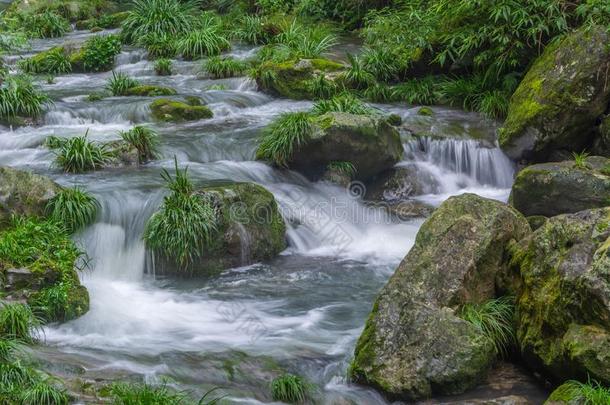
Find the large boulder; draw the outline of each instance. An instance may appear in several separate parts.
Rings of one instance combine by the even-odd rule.
[[[269,93],[283,97],[294,99],[313,99],[317,97],[312,86],[313,81],[320,76],[324,76],[330,83],[338,77],[338,72],[345,68],[342,64],[325,59],[317,59],[308,59],[294,60],[278,63],[270,61],[262,64],[258,69],[258,73],[256,77],[257,84],[260,89]]]
[[[344,113],[327,113],[315,119],[315,131],[307,142],[297,145],[288,163],[288,167],[298,171],[315,180],[319,179],[324,173],[330,164],[334,162],[349,162],[354,166],[356,179],[367,179],[392,167],[400,160],[403,154],[403,148],[398,131],[388,123],[385,118],[377,116],[356,115]]]
[[[48,178],[31,172],[5,167],[0,167],[0,230],[13,214],[20,215],[24,215],[43,216],[47,203],[51,199],[61,190],[60,186]]]
[[[531,366],[560,381],[576,378],[585,381],[590,377],[606,384],[610,382],[610,207],[553,217],[531,235],[513,246],[511,263],[520,271],[522,282],[521,293],[517,301],[517,339],[524,359]]]
[[[481,336],[473,325],[456,316],[455,309],[463,304],[484,302],[504,292],[498,284],[507,246],[511,241],[521,239],[531,232],[526,219],[514,209],[502,203],[470,194],[450,198],[443,203],[421,227],[413,247],[379,295],[356,347],[351,372],[356,381],[378,387],[390,397],[412,400],[436,394],[456,394],[474,386],[483,379],[495,357],[494,347],[489,340]]]
[[[217,230],[213,241],[191,266],[190,275],[211,275],[228,268],[237,267],[271,259],[285,249],[286,245],[285,235],[286,227],[273,194],[261,186],[253,183],[222,183],[200,189],[197,193],[203,198],[211,203],[216,210]],[[184,275],[184,270],[169,260],[161,261],[165,264],[160,266],[162,272],[180,275]]]
[[[549,217],[567,213],[573,213],[587,209],[604,207],[610,205],[610,159],[599,157],[588,157],[586,161],[586,166],[580,167],[576,166],[574,161],[570,161],[536,164],[519,171],[512,189],[510,200],[511,204],[525,215],[530,216],[540,215]]]
[[[500,145],[511,158],[521,160],[544,161],[552,151],[562,149],[573,151],[580,151],[591,144],[595,135],[595,128],[599,118],[606,111],[610,98],[610,87],[607,80],[610,69],[610,37],[605,27],[598,26],[574,32],[555,44],[548,46],[543,53],[534,63],[512,97],[510,103],[507,119],[499,135]]]

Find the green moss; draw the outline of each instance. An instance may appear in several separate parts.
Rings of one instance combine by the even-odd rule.
[[[429,107],[424,107],[426,106],[422,107],[418,110],[417,114],[423,116],[432,116],[434,115],[434,111]]]
[[[173,100],[162,98],[154,101],[150,104],[150,108],[155,119],[168,122],[176,122],[197,120],[210,118],[214,117],[212,111],[206,106],[193,106],[180,101]]]
[[[178,94],[175,90],[171,88],[161,86],[149,85],[138,85],[127,90],[125,93],[126,96],[147,96],[151,97],[154,96],[165,96]]]
[[[366,322],[365,327],[356,345],[354,358],[351,363],[348,371],[352,379],[356,381],[363,381],[371,383],[376,380],[368,375],[375,369],[375,348],[382,344],[375,339],[382,339],[376,333],[375,320],[378,311],[379,301],[376,300]]]

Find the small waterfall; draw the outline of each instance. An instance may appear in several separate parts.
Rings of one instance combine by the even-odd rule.
[[[465,175],[475,180],[481,185],[503,188],[510,188],[513,182],[514,170],[514,165],[506,155],[498,148],[487,148],[475,140],[453,139],[435,139],[427,137],[423,137],[409,142],[405,145],[408,159],[418,162],[425,162],[455,173]]]
[[[45,125],[65,125],[69,126],[74,125],[105,124],[124,124],[145,122],[149,115],[149,109],[147,103],[140,100],[118,103],[112,100],[106,100],[93,106],[89,104],[79,106],[75,108],[60,104],[56,105],[54,109],[50,111],[44,116]]]
[[[251,264],[251,237],[248,231],[242,223],[236,222],[238,234],[239,234],[240,244],[241,250],[240,254],[241,258],[241,265],[246,265]]]

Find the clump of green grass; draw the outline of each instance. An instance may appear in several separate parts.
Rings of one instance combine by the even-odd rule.
[[[98,201],[89,192],[77,187],[72,188],[65,188],[58,193],[47,203],[46,210],[49,217],[63,224],[68,232],[72,233],[92,223],[96,218],[99,207]]]
[[[10,76],[5,79],[3,84],[0,88],[0,120],[10,119],[16,117],[29,117],[36,118],[41,114],[45,105],[51,103],[50,98],[45,94],[39,91],[34,87],[30,78],[26,76]]]
[[[380,102],[380,103],[393,101],[394,97],[393,90],[390,86],[382,83],[375,83],[375,84],[365,89],[362,93],[363,97],[373,102]]]
[[[24,388],[33,385],[38,377],[31,368],[27,367],[17,360],[15,360],[8,362],[0,362],[0,392],[3,396],[2,399],[7,399],[6,404],[10,404],[19,403],[20,398],[19,397],[23,391]],[[9,402],[11,400],[14,402]]]
[[[140,82],[124,73],[120,72],[112,72],[112,77],[107,80],[106,89],[111,92],[115,96],[122,96],[126,94],[128,90],[135,87],[140,85]]]
[[[357,171],[355,167],[351,162],[345,161],[336,161],[330,163],[327,168],[328,170],[335,171],[348,177],[353,178]]]
[[[147,51],[150,58],[170,58],[175,57],[177,53],[176,44],[176,37],[173,36],[166,33],[151,33],[138,40],[138,44],[144,47]]]
[[[439,99],[438,83],[438,79],[432,76],[428,76],[420,79],[410,79],[394,87],[393,98],[398,101],[404,101],[410,104],[421,105],[433,105],[437,103]]]
[[[21,346],[16,340],[4,338],[0,338],[0,363],[7,363],[16,360],[16,354],[21,350]]]
[[[368,71],[367,71],[361,58],[348,54],[349,65],[345,72],[341,74],[341,79],[345,84],[345,85],[354,89],[361,90],[365,89],[375,84],[376,80],[374,75]]]
[[[74,173],[79,173],[96,170],[101,168],[110,161],[111,157],[105,146],[89,141],[86,134],[83,136],[73,137],[61,142],[61,146],[56,151],[56,157],[55,161],[58,167],[62,168],[65,172]]]
[[[289,403],[302,403],[308,398],[309,384],[302,378],[292,374],[285,374],[274,379],[271,383],[271,393],[274,401],[281,401]]]
[[[187,174],[187,168],[180,170],[175,160],[175,174],[174,178],[165,168],[162,172],[162,177],[171,193],[165,197],[161,209],[149,219],[143,237],[148,248],[167,257],[176,259],[179,264],[187,266],[202,255],[204,249],[210,245],[217,231],[216,210],[212,204],[200,195],[194,192],[193,185]]]
[[[247,68],[247,64],[232,57],[222,57],[214,56],[205,61],[202,68],[209,73],[214,78],[226,78],[238,76],[244,72]]]
[[[24,390],[20,396],[22,405],[69,405],[69,397],[67,391],[62,387],[56,386],[54,382],[50,379],[41,380]]]
[[[498,354],[506,354],[510,346],[515,340],[513,324],[514,310],[514,299],[511,297],[500,297],[502,298],[493,299],[481,304],[467,304],[462,306],[459,311],[459,316],[476,327],[482,335],[490,341]]]
[[[159,145],[157,132],[147,127],[141,126],[136,126],[127,131],[122,131],[120,134],[121,138],[138,150],[139,163],[143,163],[155,159],[158,155],[158,145]]]
[[[362,53],[362,57],[365,69],[373,75],[377,80],[385,82],[393,81],[398,79],[402,66],[399,61],[400,60],[389,48],[383,47],[366,47]]]
[[[170,59],[162,58],[155,61],[155,63],[154,68],[157,75],[162,76],[168,76],[172,75],[173,63]]]
[[[312,113],[315,115],[321,115],[330,112],[341,112],[358,115],[370,115],[374,113],[374,110],[368,106],[351,93],[344,93],[327,100],[321,100],[315,103],[312,109]]]
[[[122,35],[127,43],[135,43],[139,38],[143,38],[150,34],[166,34],[170,36],[176,37],[187,33],[195,27],[196,23],[195,13],[197,9],[197,2],[193,1],[167,0],[134,0],[126,18],[122,24]]]
[[[220,32],[220,27],[211,26],[209,27],[201,28],[191,32],[178,40],[177,45],[177,50],[185,59],[197,59],[208,56],[216,56],[230,48],[230,42]]]
[[[71,61],[75,70],[81,70],[87,72],[99,72],[111,70],[114,66],[116,55],[120,53],[121,47],[120,38],[116,35],[97,35],[88,39],[84,44],[82,48],[71,56]]]
[[[585,170],[589,168],[587,163],[587,159],[590,155],[587,151],[583,151],[579,153],[573,151],[572,155],[574,159],[574,167],[583,170]]]
[[[269,39],[269,35],[265,29],[265,21],[263,17],[254,15],[244,15],[240,21],[235,31],[235,38],[243,42],[253,45],[259,45],[267,43]]]
[[[0,303],[0,338],[7,339],[17,340],[28,343],[32,343],[36,341],[41,331],[41,320],[35,315],[27,304],[17,303]]]
[[[279,166],[286,166],[295,148],[308,142],[314,130],[311,113],[303,112],[295,112],[291,113],[283,113],[264,131],[261,142],[257,151],[257,158],[270,161]]]
[[[605,405],[610,403],[610,389],[595,381],[590,380],[586,383],[578,382],[580,381],[571,380],[566,382],[556,389],[550,396],[547,401],[550,402],[557,403],[593,405]]]
[[[165,385],[154,386],[147,384],[123,383],[114,383],[109,388],[109,392],[115,404],[120,405],[143,405],[147,404],[164,405],[171,405],[183,403],[186,399],[186,395],[180,392],[176,392]]]
[[[49,38],[60,37],[62,36],[71,30],[69,22],[61,16],[49,10],[39,13],[33,13],[25,15],[23,21],[23,27],[28,34],[29,35],[36,38]]]
[[[327,79],[324,74],[319,74],[308,83],[309,88],[314,97],[318,99],[326,99],[331,97],[337,94],[340,90],[340,86],[332,80]]]
[[[22,71],[29,73],[39,74],[43,73],[54,74],[69,73],[72,69],[72,67],[68,55],[63,47],[54,47],[47,51],[41,53],[32,57],[20,60],[18,64]]]

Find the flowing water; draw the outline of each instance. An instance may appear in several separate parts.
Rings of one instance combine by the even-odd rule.
[[[296,173],[274,169],[253,159],[260,130],[281,112],[306,110],[312,103],[275,99],[257,91],[255,85],[246,78],[209,80],[199,71],[201,62],[177,62],[173,77],[157,77],[141,49],[126,49],[117,57],[117,70],[128,73],[144,83],[166,85],[174,88],[182,95],[199,95],[214,111],[214,119],[182,124],[153,124],[148,107],[151,98],[113,97],[94,102],[85,101],[86,94],[102,90],[111,73],[58,75],[54,84],[39,83],[55,100],[40,127],[0,128],[0,163],[46,174],[64,186],[80,185],[96,195],[102,207],[96,222],[75,237],[90,259],[89,269],[80,276],[90,293],[91,309],[85,316],[62,325],[50,325],[45,329],[46,343],[34,352],[52,371],[67,378],[88,380],[141,379],[152,382],[167,379],[173,386],[199,394],[220,385],[233,403],[256,403],[268,401],[268,383],[278,368],[302,375],[317,385],[321,403],[386,403],[374,390],[347,384],[345,377],[347,366],[375,296],[412,245],[421,221],[397,222],[379,209],[368,207],[340,187],[323,182],[312,183]],[[199,185],[222,179],[257,182],[274,193],[288,226],[288,249],[273,261],[231,269],[212,279],[176,280],[154,276],[154,264],[140,239],[147,220],[160,204],[164,193],[161,168],[172,168],[174,155]],[[474,114],[438,108],[434,117],[421,117],[406,106],[378,105],[381,110],[401,114],[406,124],[428,124],[438,134],[457,134],[457,138],[411,140],[405,131],[405,164],[415,164],[438,184],[434,191],[419,198],[436,206],[449,196],[467,191],[506,201],[512,181],[513,165],[498,149],[466,138],[474,132],[493,136],[495,125]],[[90,139],[104,141],[120,138],[117,131],[129,129],[134,123],[151,125],[160,133],[163,159],[138,168],[104,170],[89,174],[67,175],[53,167],[53,154],[42,145],[49,135],[68,137],[89,133]],[[67,39],[35,41],[33,50],[45,49]],[[254,50],[239,47],[231,54],[246,59]],[[90,34],[75,31],[67,40],[82,41]],[[247,257],[247,238],[244,234],[242,256]],[[226,90],[207,90],[212,84],[221,84]]]

